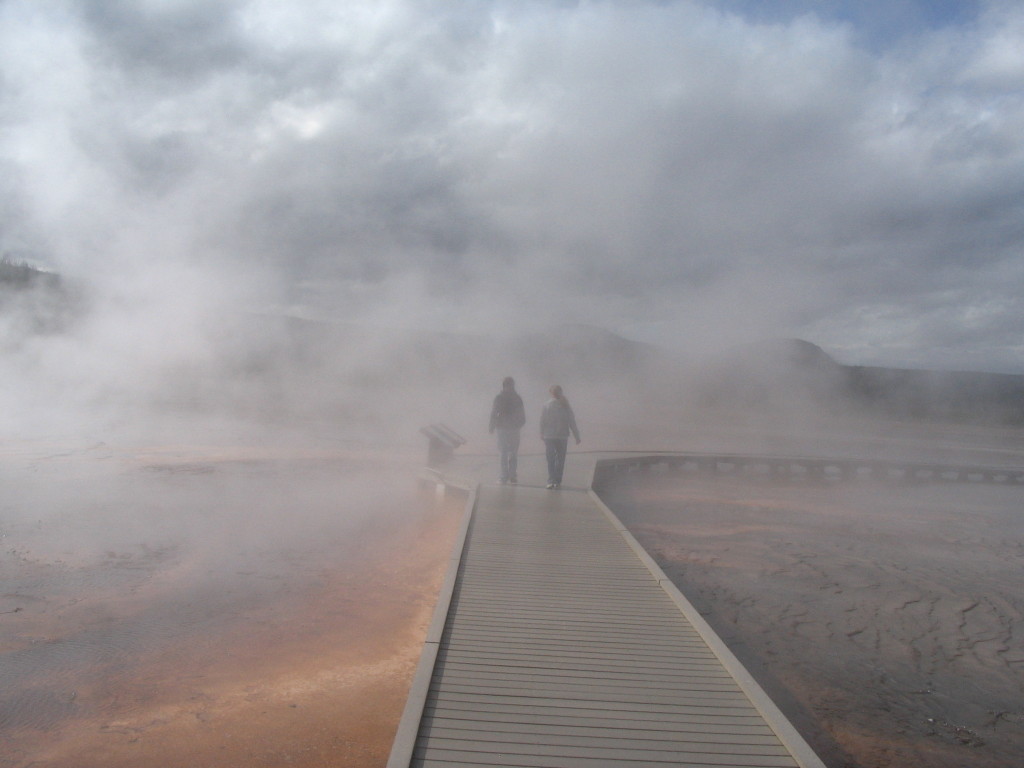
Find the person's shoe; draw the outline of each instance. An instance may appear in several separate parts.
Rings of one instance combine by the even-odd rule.
[[[517,484],[517,482],[518,482],[516,477],[511,477],[508,482],[511,484]]]
[[[555,488],[555,484],[553,483],[549,483],[546,485],[546,489],[553,489]]]
[[[554,489],[560,489],[561,485],[560,483],[555,483],[553,486]]]
[[[504,478],[499,478],[497,482],[501,485],[505,485],[508,481]]]

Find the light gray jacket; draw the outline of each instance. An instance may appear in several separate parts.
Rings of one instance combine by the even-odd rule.
[[[560,401],[556,399],[551,399],[543,406],[540,424],[541,439],[567,439],[571,433],[578,443],[580,438],[573,410],[567,401]]]

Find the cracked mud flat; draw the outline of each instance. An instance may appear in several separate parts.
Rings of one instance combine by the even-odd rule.
[[[163,768],[345,765],[359,768],[384,765],[418,657],[461,509],[440,508],[417,496],[410,467],[390,461],[335,456],[279,460],[265,456],[182,451],[146,455],[96,448],[64,453],[29,452],[5,456],[0,471],[5,489],[0,511],[0,762],[4,768]]]
[[[914,766],[937,768],[1020,768],[1024,758],[1024,488],[974,485],[774,484],[752,480],[689,477],[623,479],[603,497],[787,713],[830,768],[876,768]]]

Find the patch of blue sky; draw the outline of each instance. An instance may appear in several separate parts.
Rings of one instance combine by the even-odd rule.
[[[738,15],[755,23],[784,23],[803,16],[813,16],[826,23],[840,23],[849,25],[858,44],[873,50],[885,49],[918,35],[940,29],[972,24],[983,10],[984,0],[704,0],[705,5]]]

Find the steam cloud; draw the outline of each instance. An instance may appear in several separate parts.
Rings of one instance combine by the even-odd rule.
[[[890,5],[835,4],[830,16],[809,12],[819,4],[781,3],[774,13],[749,2],[526,3],[170,1],[9,1],[0,5],[0,248],[88,285],[92,309],[66,333],[10,343],[4,363],[9,398],[36,402],[36,417],[50,414],[54,403],[81,404],[219,397],[245,401],[245,372],[269,375],[286,402],[291,368],[267,370],[270,351],[293,331],[265,318],[287,314],[355,323],[374,330],[313,371],[340,382],[359,377],[377,356],[400,348],[379,328],[508,333],[583,322],[693,353],[773,334],[811,339],[848,363],[1024,371],[1020,362],[1024,135],[1024,10],[1011,3]]]

